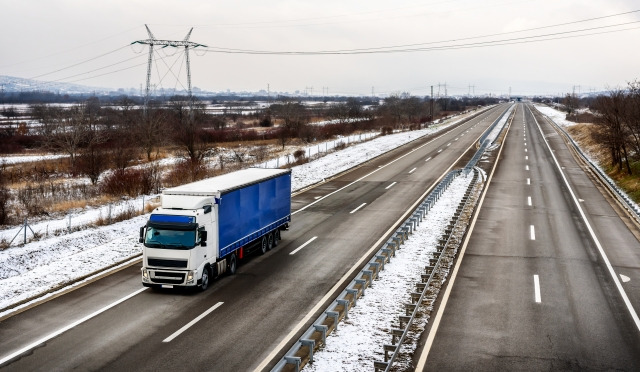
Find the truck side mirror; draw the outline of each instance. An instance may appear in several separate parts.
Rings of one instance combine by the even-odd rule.
[[[143,226],[144,227],[140,227],[140,232],[139,243],[143,243],[144,241],[144,233],[145,227]]]

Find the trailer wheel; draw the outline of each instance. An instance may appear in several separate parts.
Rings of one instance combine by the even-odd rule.
[[[263,236],[261,240],[260,253],[262,255],[264,255],[269,249],[268,239],[267,236]]]
[[[274,242],[275,238],[274,239],[274,234],[273,232],[268,234],[268,250],[270,250],[275,246]]]
[[[208,288],[210,279],[210,270],[209,266],[208,266],[204,268],[203,271],[201,279],[201,283],[199,287],[201,291],[205,291]]]
[[[236,273],[237,265],[237,258],[235,253],[232,253],[229,258],[228,269],[228,273],[229,275],[233,275]]]
[[[274,247],[278,245],[278,244],[281,239],[281,234],[280,229],[276,229],[274,233],[273,234],[274,238],[273,241],[273,245]]]

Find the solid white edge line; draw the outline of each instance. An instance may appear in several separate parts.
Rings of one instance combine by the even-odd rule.
[[[317,239],[317,236],[314,236],[309,240],[293,251],[289,253],[289,255],[293,255],[305,247],[312,242]]]
[[[108,310],[133,297],[146,290],[148,288],[144,287],[108,305],[54,332],[8,355],[1,359],[0,360],[0,365],[1,365],[22,354],[46,342],[75,327]]]
[[[409,174],[413,173],[417,168],[413,168],[413,169],[409,171]]]
[[[539,282],[539,277],[536,273],[536,275],[533,275],[534,279],[534,284],[535,302],[537,303],[541,303],[540,285]]]
[[[354,272],[359,269],[367,258],[375,251],[379,249],[379,245],[385,240],[390,233],[396,229],[398,224],[405,220],[407,217],[428,194],[444,177],[463,156],[470,149],[477,143],[474,141],[441,175],[414,203],[371,247],[336,283],[299,322],[263,360],[254,370],[255,372],[262,371],[271,361],[275,357],[321,308],[330,298],[335,297],[335,293]],[[470,233],[465,241],[468,241]],[[438,137],[445,136],[446,133]],[[435,141],[437,138],[429,142]]]
[[[394,186],[397,182],[394,182],[392,183],[385,188],[385,190],[387,190]]]
[[[418,359],[415,369],[416,372],[420,372],[424,370],[428,356],[449,298],[453,286],[457,277],[458,272],[462,262],[475,225],[477,220],[496,168],[499,161],[502,150],[505,146],[501,146],[496,159],[498,159],[494,164],[494,166],[486,182],[486,185],[474,214],[470,225],[462,246],[457,260],[444,293],[442,300],[435,317],[421,353]]]
[[[362,204],[350,212],[350,214],[352,214],[356,212],[367,204],[368,203],[362,203]]]
[[[635,324],[640,332],[640,319],[629,299],[616,274],[603,248],[590,224],[567,179],[554,153],[551,149],[537,120],[529,107],[529,109],[540,132],[544,141],[548,148],[571,196],[598,250],[612,278]]]
[[[530,225],[530,238],[531,240],[535,240],[535,229],[534,225]]]
[[[206,316],[219,307],[223,304],[223,302],[219,302],[213,306],[178,330],[168,337],[161,342],[166,343],[170,342],[185,331],[201,320]]]

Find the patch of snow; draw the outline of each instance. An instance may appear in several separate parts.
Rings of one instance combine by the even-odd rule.
[[[472,177],[459,176],[451,184],[441,198],[437,201],[424,220],[385,266],[374,286],[367,288],[365,295],[358,299],[356,306],[349,310],[348,319],[338,325],[337,329],[327,337],[325,347],[314,353],[314,363],[305,365],[304,371],[371,371],[375,360],[384,361],[383,345],[391,343],[391,328],[397,327],[399,315],[404,315],[404,303],[411,303],[410,294],[414,289],[430,259],[438,241],[452,217],[470,182]]]
[[[542,113],[547,116],[551,119],[557,124],[564,127],[574,126],[576,123],[571,121],[566,120],[566,112],[560,111],[551,107],[544,105],[538,104],[533,105]]]
[[[43,155],[35,155],[13,156],[4,156],[0,157],[0,164],[4,163],[8,165],[21,163],[32,162],[62,158],[68,157],[68,155],[54,154],[47,154]]]

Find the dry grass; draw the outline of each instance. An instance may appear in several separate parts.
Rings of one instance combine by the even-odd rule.
[[[595,128],[593,124],[578,124],[573,126],[569,127],[568,131],[581,148],[588,153],[611,178],[637,203],[640,203],[640,161],[631,161],[630,164],[632,171],[631,175],[627,174],[625,170],[620,171],[617,167],[612,167],[610,154],[607,148],[599,143],[594,138],[594,134]]]

